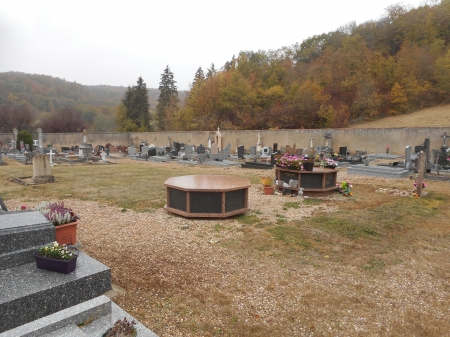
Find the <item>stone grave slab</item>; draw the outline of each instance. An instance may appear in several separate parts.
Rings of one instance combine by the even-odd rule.
[[[347,174],[355,174],[369,176],[389,178],[406,178],[411,174],[410,171],[403,168],[398,168],[390,166],[389,167],[385,166],[374,166],[356,165],[352,165],[347,168]]]
[[[111,278],[110,269],[103,264],[85,254],[80,252],[77,262],[77,270],[69,274],[61,274],[38,269],[34,263],[24,264],[0,271],[0,284],[9,291],[0,291],[0,310],[2,314],[0,320],[0,333],[8,330],[83,302],[103,294],[111,288]]]

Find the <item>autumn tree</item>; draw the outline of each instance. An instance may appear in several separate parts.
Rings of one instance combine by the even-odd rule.
[[[46,119],[41,122],[41,127],[44,132],[52,133],[73,132],[80,132],[87,126],[83,120],[81,115],[81,111],[76,108],[72,106],[73,107],[63,107],[59,109],[53,114],[51,114],[49,118]]]
[[[19,130],[26,130],[31,131],[32,127],[33,119],[33,115],[31,111],[27,105],[8,105],[4,104],[0,106],[0,132],[11,132],[15,127]]]
[[[168,64],[164,71],[161,75],[161,79],[159,85],[160,94],[156,108],[158,120],[158,127],[162,130],[166,130],[170,125],[170,121],[174,119],[177,112],[179,103],[178,94],[176,83],[174,79],[174,74],[170,70]]]
[[[217,69],[216,71],[215,67],[213,62],[210,67],[210,68],[207,69],[206,79],[208,79],[213,76],[217,73]]]

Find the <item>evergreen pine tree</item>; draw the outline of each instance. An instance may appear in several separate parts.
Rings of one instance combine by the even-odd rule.
[[[212,63],[210,68],[206,70],[208,71],[207,72],[206,79],[208,79],[216,74],[216,70],[214,64],[215,63]]]
[[[158,99],[158,103],[156,107],[158,120],[158,125],[159,129],[164,130],[166,129],[166,124],[168,121],[167,115],[169,112],[172,116],[178,108],[178,93],[176,83],[174,80],[174,76],[170,69],[168,65],[161,76],[161,80],[159,84],[160,95]]]
[[[201,67],[199,67],[195,75],[194,81],[192,85],[193,88],[197,86],[202,84],[204,82],[205,78],[203,71]]]
[[[137,81],[137,85],[131,87],[129,86],[126,91],[122,100],[123,105],[125,106],[126,112],[126,118],[136,125],[140,129],[138,130],[146,131],[150,129],[150,115],[149,111],[150,107],[149,100],[148,91],[142,77],[139,77]]]

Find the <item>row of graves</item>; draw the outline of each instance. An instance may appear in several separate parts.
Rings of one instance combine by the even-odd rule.
[[[390,178],[400,178],[409,177],[414,173],[418,173],[419,163],[419,154],[423,153],[425,157],[425,178],[435,180],[450,181],[450,149],[446,143],[446,139],[450,137],[446,132],[441,136],[443,142],[439,149],[432,149],[430,139],[426,137],[422,144],[411,146],[409,145],[405,146],[405,152],[404,156],[400,156],[388,153],[374,154],[369,154],[364,157],[363,164],[348,166],[347,173],[354,174]],[[387,159],[392,160],[388,163],[380,163],[376,165],[369,165],[370,162],[378,159]]]

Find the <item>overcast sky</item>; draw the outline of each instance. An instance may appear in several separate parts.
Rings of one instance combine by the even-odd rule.
[[[135,84],[138,77],[142,76],[148,88],[158,88],[161,75],[168,64],[171,69],[180,90],[188,90],[199,66],[205,71],[213,63],[218,70],[229,60],[243,50],[257,51],[275,49],[301,42],[309,37],[335,30],[351,21],[359,24],[369,20],[377,20],[384,14],[387,7],[401,2],[392,0],[314,0],[308,1],[290,0],[174,0],[170,1],[130,0],[126,1],[106,0],[49,1],[45,0],[0,0],[0,72],[14,71],[54,76],[85,85],[101,85],[127,86]],[[417,8],[424,0],[405,0],[402,4]]]

